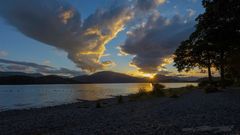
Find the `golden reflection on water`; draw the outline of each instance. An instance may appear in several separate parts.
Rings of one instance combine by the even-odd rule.
[[[74,93],[75,98],[85,100],[96,100],[104,98],[110,98],[114,96],[123,95],[123,96],[131,94],[136,93],[138,92],[140,88],[146,89],[147,91],[151,91],[152,89],[152,84],[150,83],[142,83],[130,84],[130,83],[128,84],[89,84],[81,84],[81,86],[77,85],[72,85],[73,89],[75,90]]]
[[[5,109],[15,109],[33,107],[39,107],[57,105],[76,102],[80,100],[97,100],[121,95],[123,96],[131,94],[138,92],[140,88],[146,89],[147,92],[152,90],[152,83],[125,83],[123,84],[91,84],[57,85],[21,85],[11,86],[13,85],[5,86],[0,86],[0,111]],[[197,86],[197,83],[161,83],[168,88],[176,88],[183,87],[188,85],[192,85]]]
[[[119,83],[120,84],[87,84],[73,85],[69,85],[73,88],[68,88],[72,90],[71,93],[72,93],[69,98],[73,99],[92,100],[96,100],[106,98],[110,98],[112,97],[121,95],[124,96],[131,94],[137,93],[139,90],[140,89],[144,89],[147,91],[151,91],[153,86],[152,85],[151,83],[127,83],[123,84]],[[198,86],[197,85],[197,83],[160,83],[162,84],[166,87],[164,88],[175,88],[184,87],[188,85]]]

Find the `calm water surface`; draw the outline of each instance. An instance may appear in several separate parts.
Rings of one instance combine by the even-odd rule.
[[[132,94],[138,92],[138,88],[144,88],[147,90],[151,90],[153,86],[149,83],[131,83],[127,84],[87,84],[53,85],[6,85],[0,86],[0,111],[15,109],[34,108],[50,106],[72,103],[79,101],[79,99],[86,100],[96,100],[100,99],[109,98],[119,95],[125,95]],[[168,88],[174,88],[183,87],[187,85],[197,85],[197,83],[162,83]]]

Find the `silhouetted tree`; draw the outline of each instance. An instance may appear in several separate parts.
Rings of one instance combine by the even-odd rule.
[[[175,52],[175,56],[174,60],[175,64],[174,66],[176,66],[179,72],[183,71],[183,70],[187,72],[190,70],[196,68],[194,67],[203,68],[207,68],[208,70],[208,75],[209,81],[213,81],[212,80],[211,66],[212,68],[214,65],[215,57],[215,53],[213,49],[213,45],[211,44],[209,44],[201,38],[199,38],[200,36],[198,32],[197,31],[193,33],[188,40],[182,42],[178,49]]]
[[[192,56],[194,55],[193,52],[193,46],[190,41],[191,40],[185,40],[185,42],[184,40],[175,52],[174,55],[175,55],[174,59],[175,65],[173,66],[176,66],[179,72],[183,71],[183,70],[187,72],[191,70],[192,69],[197,66],[197,62],[196,62],[194,57]]]
[[[226,77],[232,79],[235,83],[240,84],[240,64],[239,59],[240,61],[240,56],[239,52],[233,52],[233,54],[229,60],[228,58],[228,62],[231,63],[227,66],[226,71]]]
[[[202,30],[201,31],[205,33],[205,35],[204,40],[208,41],[210,44],[214,44],[215,45],[214,50],[216,53],[216,59],[215,63],[220,71],[221,79],[223,82],[225,79],[225,71],[226,67],[230,64],[228,61],[229,58],[231,58],[232,53],[239,48],[239,23],[239,15],[240,1],[238,0],[203,0],[203,6],[204,6],[206,10],[204,14],[200,15],[197,19],[198,22],[197,27]]]
[[[231,67],[231,62],[235,53],[240,50],[239,48],[240,38],[240,0],[203,0],[203,5],[206,10],[203,14],[199,15],[196,21],[198,22],[196,26],[196,31],[191,34],[190,38],[182,43],[175,53],[176,56],[175,61],[175,65],[181,72],[183,69],[188,70],[195,67],[208,67],[209,78],[211,81],[211,67],[214,66],[220,71],[221,79],[223,82],[225,79],[225,69]]]

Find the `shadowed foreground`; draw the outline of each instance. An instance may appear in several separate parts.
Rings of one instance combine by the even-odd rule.
[[[133,102],[128,101],[127,97],[123,97],[123,104],[118,104],[116,99],[109,99],[101,102],[101,108],[96,108],[96,102],[86,102],[49,108],[15,111],[9,111],[0,113],[0,127],[1,135],[10,134],[58,134],[120,134],[200,134],[238,134],[240,130],[240,91],[234,90],[210,94],[206,94],[200,90],[196,90],[191,93],[185,95],[178,98],[157,98]]]

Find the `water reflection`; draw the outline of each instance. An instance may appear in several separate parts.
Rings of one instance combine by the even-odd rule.
[[[149,83],[136,83],[132,84],[87,84],[65,85],[28,85],[0,86],[0,111],[8,109],[19,109],[33,107],[40,107],[57,105],[69,103],[76,102],[80,99],[85,100],[96,100],[105,98],[109,98],[113,96],[122,95],[126,95],[138,92],[139,88],[143,88],[149,91],[152,89],[152,85]],[[190,84],[197,85],[196,83],[163,83],[167,88],[171,88],[182,87]]]

